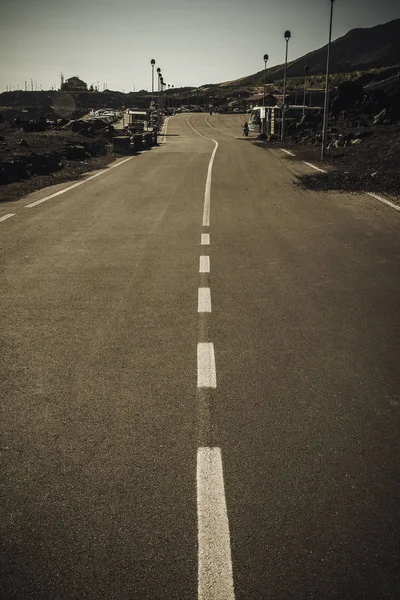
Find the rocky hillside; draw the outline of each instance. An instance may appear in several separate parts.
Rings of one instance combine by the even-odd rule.
[[[332,43],[331,50],[331,73],[340,73],[351,72],[389,66],[399,63],[400,51],[400,18],[371,28],[358,28],[352,30]],[[287,73],[289,77],[296,77],[304,75],[304,65],[308,66],[310,75],[324,73],[326,66],[326,59],[327,45],[288,63]],[[264,78],[264,70],[251,75],[229,83],[230,85],[237,84],[242,86],[251,85],[262,85]],[[268,83],[283,77],[284,64],[267,69],[266,74]]]

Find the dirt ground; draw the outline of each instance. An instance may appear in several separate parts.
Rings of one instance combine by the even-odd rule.
[[[350,127],[343,124],[341,136],[349,135],[356,142],[340,147],[329,147],[326,151],[324,161],[321,161],[321,142],[320,135],[302,142],[294,139],[289,136],[283,144],[272,142],[275,146],[283,147],[292,150],[296,156],[296,160],[305,160],[327,170],[327,173],[314,172],[303,176],[299,178],[299,183],[307,188],[321,191],[332,190],[351,192],[371,192],[387,194],[400,197],[400,122],[395,124],[366,127]],[[340,132],[341,127],[335,127],[335,138]]]
[[[66,130],[52,130],[41,132],[27,132],[6,124],[0,124],[0,201],[4,202],[14,200],[40,188],[79,178],[85,172],[102,168],[118,157],[113,153],[110,141],[107,137],[101,135],[85,136]]]

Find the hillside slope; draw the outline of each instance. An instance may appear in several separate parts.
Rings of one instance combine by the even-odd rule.
[[[333,41],[331,48],[331,58],[330,69],[332,73],[349,72],[393,65],[399,63],[400,51],[400,18],[371,28],[361,28],[353,29],[343,36]],[[326,66],[327,45],[288,63],[287,73],[289,78],[304,75],[304,66],[308,65],[310,74],[319,74],[324,73]],[[252,75],[230,82],[231,85],[238,84],[243,86],[250,85],[262,85],[264,78],[264,69]],[[280,64],[266,70],[267,81],[273,81],[284,77],[284,65]]]

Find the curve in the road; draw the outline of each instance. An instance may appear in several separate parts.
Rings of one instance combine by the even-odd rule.
[[[234,591],[229,524],[225,495],[221,448],[211,445],[211,408],[212,404],[211,391],[217,387],[214,345],[209,339],[209,315],[211,311],[211,293],[209,277],[210,269],[210,256],[206,252],[210,245],[210,236],[209,231],[212,170],[215,156],[219,144],[216,140],[208,138],[197,131],[190,123],[188,116],[187,123],[196,134],[205,139],[213,141],[215,145],[209,161],[205,188],[202,227],[208,229],[201,234],[201,251],[199,267],[200,281],[198,293],[199,340],[197,346],[197,398],[199,419],[199,446],[197,452],[197,476],[198,552],[198,600],[212,600],[219,598],[234,600]]]

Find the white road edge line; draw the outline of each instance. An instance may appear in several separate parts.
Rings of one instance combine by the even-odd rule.
[[[198,311],[199,313],[206,312],[211,313],[211,292],[209,287],[200,287],[202,288],[198,288]]]
[[[201,245],[210,245],[210,234],[206,233],[202,233],[204,234],[201,234]]]
[[[378,195],[370,192],[366,192],[367,194],[368,195],[384,203],[398,211],[400,210],[400,206],[395,204],[390,201],[385,199]]]
[[[202,223],[203,226],[210,226],[210,211],[211,189],[212,172],[213,164],[216,152],[219,145],[217,141],[211,138],[208,138],[199,133],[189,122],[189,117],[186,119],[187,123],[196,134],[205,139],[214,142],[215,146],[210,159],[207,172],[207,177],[205,190],[204,203]]]
[[[202,255],[201,257],[200,255],[199,268],[199,273],[209,273],[210,271],[210,257],[207,255]]]
[[[205,342],[201,342],[197,344],[197,388],[216,388],[216,373],[214,349],[213,343]]]
[[[130,156],[128,158],[124,159],[119,162],[114,163],[111,165],[109,165],[109,168],[114,168],[132,159],[134,157]]]
[[[87,178],[57,192],[27,205],[26,204],[25,208],[30,208],[38,205],[46,201],[56,197],[65,193],[99,176],[108,171],[108,168],[107,168]],[[128,160],[130,160],[134,157],[132,156],[119,163],[112,166],[112,168],[118,166],[122,164]]]
[[[198,600],[234,600],[234,588],[229,525],[224,486],[221,449],[217,447],[200,447],[197,451],[197,503],[199,560],[198,565]]]
[[[5,220],[14,216],[15,216],[15,213],[10,213],[5,215],[1,217],[0,218],[0,222],[5,221]]]
[[[324,170],[308,162],[304,161],[301,161],[305,164],[319,172],[326,173],[326,170]]]
[[[168,125],[169,117],[167,117],[164,122],[162,129],[163,130],[162,135],[163,138],[161,142],[159,143],[164,144],[166,143],[166,136]]]
[[[296,155],[292,152],[288,150],[281,148],[280,149],[280,150],[292,156],[294,156]]]

